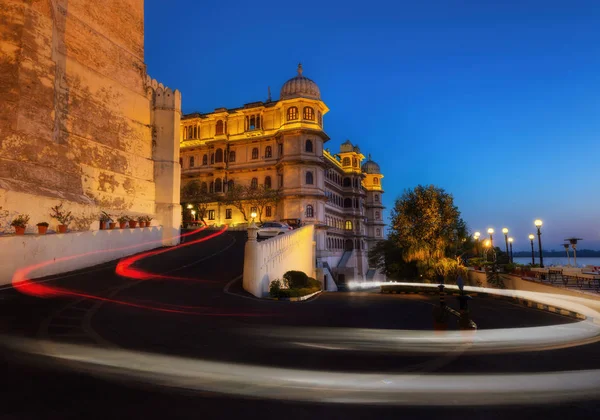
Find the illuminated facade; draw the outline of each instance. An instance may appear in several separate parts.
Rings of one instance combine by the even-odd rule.
[[[278,204],[265,207],[261,220],[299,219],[304,223],[315,224],[317,257],[320,264],[327,265],[331,272],[348,280],[381,278],[379,274],[368,268],[367,253],[370,244],[384,238],[381,174],[378,165],[370,159],[363,164],[365,157],[356,146],[347,141],[342,145],[338,154],[333,154],[323,147],[329,139],[323,128],[324,116],[329,110],[321,99],[319,87],[304,75],[300,64],[297,76],[287,81],[281,89],[280,100],[249,103],[234,109],[219,108],[209,114],[192,113],[182,117],[180,142],[182,174],[182,185],[196,179],[206,191],[222,195],[233,185],[262,185],[281,190],[282,198]],[[206,220],[209,224],[233,226],[248,223],[235,207],[215,203],[208,207]],[[248,204],[247,216],[252,210]]]

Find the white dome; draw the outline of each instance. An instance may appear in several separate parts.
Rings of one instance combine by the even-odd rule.
[[[280,93],[280,99],[284,100],[285,99],[298,98],[298,97],[321,100],[320,91],[316,83],[310,79],[302,75],[303,70],[301,63],[298,66],[298,75],[295,77],[287,81],[282,87]]]

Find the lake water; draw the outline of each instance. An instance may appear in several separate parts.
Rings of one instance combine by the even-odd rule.
[[[600,266],[600,257],[577,257],[577,266],[582,267],[589,265]],[[558,265],[562,265],[564,266],[568,264],[567,256],[563,257],[544,257],[544,266]],[[531,264],[531,257],[514,257],[514,262],[521,264]],[[573,256],[571,255],[570,261],[572,266],[574,263]],[[539,264],[539,259],[536,255],[535,260],[536,264]]]

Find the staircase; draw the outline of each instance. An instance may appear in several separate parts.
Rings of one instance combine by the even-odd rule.
[[[369,268],[366,274],[366,281],[372,281],[376,273],[376,269],[370,268]]]
[[[337,268],[344,268],[352,255],[352,251],[345,251],[337,266]]]

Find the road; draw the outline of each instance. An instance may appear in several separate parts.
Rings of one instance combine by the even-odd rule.
[[[264,331],[296,332],[300,327],[323,331],[342,329],[432,330],[432,307],[438,301],[436,296],[384,295],[370,291],[343,293],[324,293],[309,301],[301,303],[257,300],[242,291],[239,279],[242,271],[244,232],[227,232],[211,239],[137,261],[126,270],[135,277],[138,270],[163,277],[143,280],[117,276],[115,262],[48,279],[44,284],[72,293],[45,299],[24,295],[12,289],[0,290],[0,332],[14,336],[75,345],[100,351],[142,352],[167,358],[167,365],[175,367],[181,360],[199,360],[229,363],[233,372],[241,366],[267,366],[271,368],[332,372],[414,374],[416,378],[432,374],[494,374],[600,370],[599,343],[556,350],[492,354],[468,354],[458,351],[440,355],[426,355],[416,352],[342,351],[330,348],[303,345],[300,338],[291,343],[276,335],[265,339]],[[526,418],[586,418],[600,414],[596,399],[558,404],[549,397],[543,404],[503,406],[498,405],[434,407],[435,393],[429,396],[432,402],[429,407],[405,405],[397,407],[368,404],[329,403],[286,401],[284,393],[274,388],[270,396],[283,399],[248,398],[200,391],[186,386],[164,387],[153,381],[114,372],[107,375],[69,363],[50,363],[4,350],[2,379],[9,385],[2,394],[1,419],[143,417],[180,418],[201,415],[205,418],[229,418],[235,416],[270,418],[356,418],[443,415],[452,418]],[[504,300],[478,298],[471,302],[473,317],[481,330],[502,328],[570,324],[571,318],[523,307]],[[203,233],[185,238],[188,244],[208,235]],[[448,302],[456,308],[457,303],[450,297]]]

